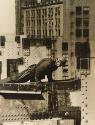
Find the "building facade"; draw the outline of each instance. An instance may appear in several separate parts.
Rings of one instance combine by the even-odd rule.
[[[85,76],[91,76],[94,82],[95,66],[95,48],[94,50],[95,42],[94,34],[95,18],[95,13],[94,0],[90,1],[91,0],[66,0],[59,2],[51,2],[47,2],[44,0],[42,0],[40,4],[38,4],[35,6],[31,7],[27,7],[27,6],[23,8],[24,17],[23,24],[23,32],[28,36],[43,38],[43,37],[48,38],[48,37],[53,38],[55,38],[56,44],[55,43],[53,47],[52,45],[52,50],[56,53],[56,57],[60,57],[62,56],[66,58],[67,58],[68,62],[64,68],[63,66],[63,75],[61,75],[65,78],[74,78],[78,77],[82,79],[81,97],[82,101],[81,105],[82,109],[82,116],[81,114],[82,125],[87,124],[91,124],[95,122],[94,119],[95,114],[92,110],[94,107],[90,105],[90,99],[91,89],[87,83],[91,83],[91,79],[89,78],[90,80],[85,81]],[[94,85],[92,81],[93,87]],[[93,101],[93,105],[95,104]]]
[[[62,51],[63,35],[63,14],[64,16],[63,12],[64,8],[63,7],[63,2],[61,1],[49,2],[48,0],[48,3],[43,3],[43,2],[36,5],[37,6],[27,7],[23,8],[24,18],[24,34],[26,34],[26,35],[31,37],[31,39],[36,38],[38,38],[40,42],[42,39],[42,41],[46,41],[46,44],[50,45],[51,44],[52,44],[50,50],[50,56],[56,57],[58,58],[62,58]],[[61,73],[59,77],[61,77],[58,79],[62,79],[63,75],[62,77],[62,69],[60,69]],[[69,76],[67,72],[65,75],[65,77],[67,73],[67,77]],[[67,44],[66,46],[68,46]]]
[[[15,0],[15,8],[16,12],[15,10],[16,20],[16,35],[20,35],[24,34],[23,29],[23,14],[22,7],[27,6],[31,6],[36,4],[37,2],[37,0]]]
[[[29,8],[25,8],[24,13],[24,33],[27,35],[35,36],[40,37],[52,37],[63,36],[63,28],[62,30],[63,20],[62,16],[63,14],[63,2],[59,2],[58,4],[49,4],[46,6],[40,4],[34,7]]]
[[[93,76],[95,71],[94,68],[95,60],[94,43],[95,45],[94,31],[95,29],[93,28],[95,24],[94,19],[95,21],[95,17],[94,14],[95,14],[94,10],[95,10],[93,5],[95,1],[92,2],[88,0],[81,1],[75,0],[66,0],[64,3],[65,7],[64,12],[65,19],[64,17],[64,29],[65,27],[64,34],[64,39],[65,41],[69,41],[69,54],[70,52],[72,56],[68,58],[71,58],[70,65],[72,65],[76,67],[73,69],[77,71],[77,77],[79,72],[79,76],[81,79],[81,95],[80,93],[81,101],[81,125],[87,125],[94,124],[95,122],[94,120],[95,112],[93,112],[94,104],[95,104],[95,100],[93,99],[92,103],[89,99],[93,98],[94,91],[93,90],[94,84],[93,84],[95,79],[94,78]],[[91,86],[90,84],[91,82]]]
[[[15,35],[11,34],[13,35],[0,36],[0,44],[1,42],[0,47],[0,55],[1,53],[0,58],[0,78],[2,79],[6,78],[12,74],[12,73],[16,73],[18,69],[17,66],[17,59],[19,58],[17,45],[15,41]]]
[[[31,37],[34,38],[42,38],[40,39],[47,38],[52,38],[57,41],[53,44],[52,48],[55,52],[56,57],[62,57],[62,56],[67,58],[68,62],[67,66],[62,70],[64,70],[64,74],[71,77],[75,77],[77,72],[83,72],[85,71],[89,73],[90,69],[90,49],[91,45],[89,44],[90,39],[90,35],[91,33],[89,31],[90,25],[90,21],[91,19],[89,18],[91,9],[90,10],[90,6],[93,6],[88,2],[90,1],[84,2],[80,2],[72,0],[72,1],[66,0],[68,1],[57,0],[59,1],[55,0],[46,2],[47,1],[43,0],[39,3],[38,3],[27,6],[27,4],[22,7],[22,12],[23,18],[19,20],[22,22],[22,25],[20,24],[19,28],[22,26],[22,32],[26,35]],[[83,51],[84,49],[85,47],[85,51]],[[67,69],[68,67],[69,71]],[[82,8],[81,6],[82,4]],[[60,52],[59,50],[60,48]]]

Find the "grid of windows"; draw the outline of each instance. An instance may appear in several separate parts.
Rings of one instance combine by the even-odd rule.
[[[82,39],[81,38],[81,42],[77,43],[79,42],[75,43],[77,44],[76,49],[77,65],[77,69],[82,69],[82,70],[86,69],[85,70],[89,69],[90,65],[89,59],[90,55],[89,43],[88,39],[89,41],[89,8],[88,6],[84,6],[84,7],[79,6],[77,7],[76,8],[76,36],[77,42],[81,37]]]
[[[80,6],[76,7],[76,38],[85,38],[89,39],[89,7],[87,6],[83,7]]]
[[[61,16],[60,15],[61,11],[61,7],[60,5],[56,6],[54,4],[53,8],[51,5],[49,8],[49,6],[41,8],[41,7],[36,8],[26,9],[26,16],[25,18],[26,22],[25,27],[26,25],[25,30],[27,35],[38,36],[42,36],[47,37],[47,36],[51,37],[56,36],[60,36],[61,34],[61,18],[60,20]]]

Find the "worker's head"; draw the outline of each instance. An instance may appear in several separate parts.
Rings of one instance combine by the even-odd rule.
[[[64,66],[66,63],[66,58],[61,58],[63,59],[56,59],[56,63],[58,67]]]
[[[61,64],[59,59],[57,58],[54,60],[56,61],[56,65],[59,67],[60,67],[60,63]]]
[[[65,65],[67,61],[65,57],[61,59],[60,62],[61,66],[65,66]]]

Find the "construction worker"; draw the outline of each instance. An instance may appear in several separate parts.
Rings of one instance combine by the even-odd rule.
[[[58,67],[59,67],[63,66],[66,62],[66,60],[62,59],[64,60],[60,60],[51,58],[47,58],[43,59],[37,64],[35,72],[35,81],[37,82],[41,82],[41,80],[45,78],[45,76],[46,74],[49,82],[52,81],[52,72],[58,69]]]
[[[28,67],[27,69],[20,73],[15,76],[14,79],[8,79],[10,80],[6,79],[8,80],[5,79],[6,82],[21,83],[22,83],[26,82],[30,80],[30,82],[42,83],[41,82],[41,80],[45,78],[46,74],[49,82],[52,81],[52,72],[56,70],[57,70],[57,68],[65,64],[66,62],[66,60],[62,59],[64,60],[61,60],[53,58],[45,58],[41,60],[38,64],[34,64]]]

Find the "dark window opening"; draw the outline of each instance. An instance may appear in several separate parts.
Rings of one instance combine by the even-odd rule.
[[[89,7],[83,7],[83,13],[84,17],[85,15],[89,15]]]
[[[81,37],[82,35],[82,30],[80,29],[76,29],[76,37]]]
[[[6,41],[5,36],[0,36],[0,41],[6,42],[4,41]]]
[[[15,39],[16,42],[19,43],[20,43],[20,36],[16,36]]]
[[[46,39],[45,42],[45,44],[48,49],[52,48],[52,43],[51,39]]]
[[[5,46],[5,42],[3,41],[1,41],[1,46]]]
[[[13,75],[14,74],[18,73],[18,71],[17,60],[15,59],[8,59],[7,62],[7,77],[9,77]]]
[[[88,27],[89,25],[89,20],[83,20],[83,25],[84,27]]]
[[[76,18],[76,26],[78,27],[82,25],[82,19],[80,18]]]
[[[77,69],[89,69],[90,65],[89,58],[88,59],[86,58],[77,58]]]
[[[64,51],[68,51],[68,43],[67,42],[63,42],[62,45],[62,50]]]
[[[81,59],[80,65],[81,63],[81,69],[89,69],[89,59]]]
[[[6,42],[5,36],[0,36],[0,44],[1,46],[5,46],[5,40]]]
[[[23,65],[24,64],[24,60],[23,57],[17,59],[17,64],[19,65]]]
[[[82,13],[82,7],[78,6],[77,8],[76,6],[76,15],[81,15]]]
[[[58,31],[58,36],[60,36],[60,28]]]
[[[83,32],[83,37],[89,37],[89,29],[84,29]]]
[[[75,47],[75,51],[76,57],[83,58],[89,58],[90,56],[90,51],[89,42],[83,42],[85,43],[77,42]]]
[[[23,49],[29,49],[30,47],[30,39],[26,38],[24,38],[23,37],[22,42]]]

